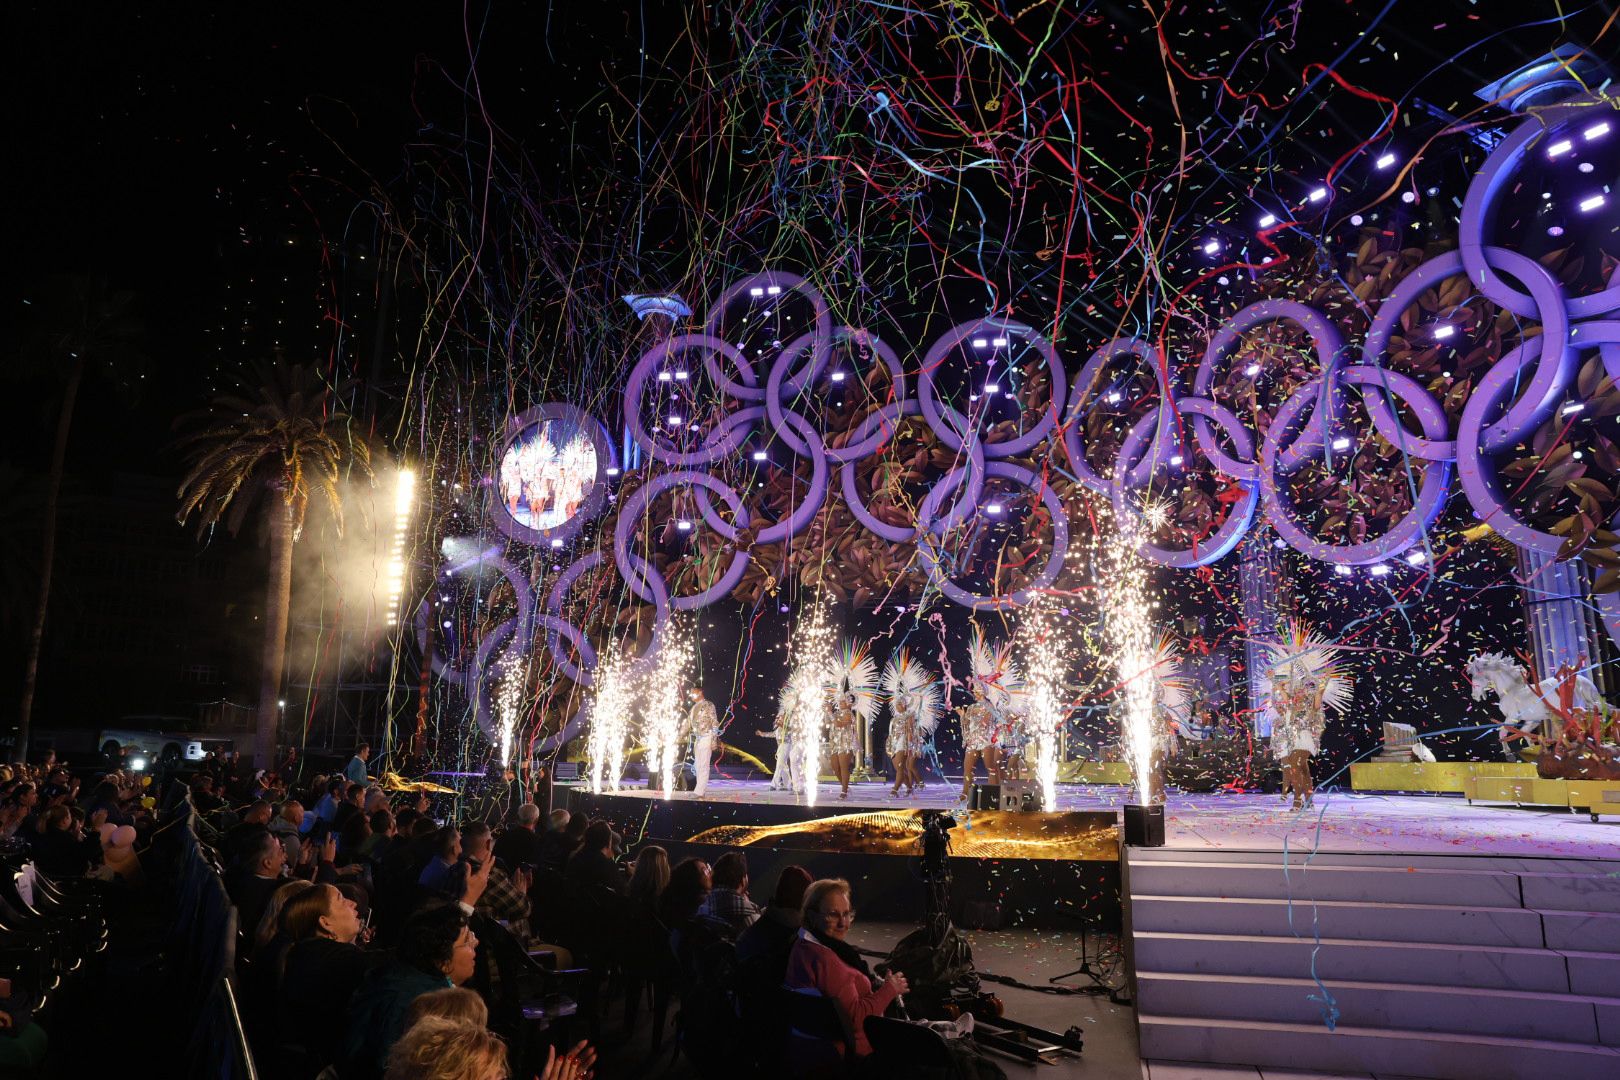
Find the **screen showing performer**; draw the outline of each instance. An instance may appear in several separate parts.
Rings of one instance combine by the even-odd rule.
[[[538,531],[554,529],[574,516],[598,476],[597,453],[586,433],[568,420],[548,419],[526,430],[509,445],[501,461],[498,477],[502,502],[508,514],[520,525]]]

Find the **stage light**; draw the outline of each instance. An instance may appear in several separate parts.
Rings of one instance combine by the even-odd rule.
[[[1593,141],[1603,136],[1609,132],[1611,126],[1609,122],[1603,121],[1586,128],[1583,133],[1583,138],[1588,141]]]
[[[981,349],[986,348],[990,345],[988,339],[982,338],[977,338],[972,340],[972,347]]]
[[[1313,190],[1308,197],[1311,202],[1318,202],[1326,199],[1329,193],[1325,187],[1320,187]]]
[[[1245,368],[1244,373],[1246,377],[1253,377],[1261,373],[1262,368],[1260,364],[1250,364]]]
[[[683,422],[683,417],[673,414],[668,417],[669,424],[676,427],[680,426]]]
[[[1404,204],[1410,204],[1415,203],[1417,197],[1414,191],[1409,190],[1402,193],[1401,200]]]
[[[1003,337],[999,337],[992,340],[992,347],[1001,348],[1008,346],[1008,339]]]
[[[1170,465],[1175,466],[1179,466],[1183,464],[1184,460],[1184,456],[1178,453],[1171,456],[1169,460]]]
[[[667,382],[672,381],[673,377],[672,373],[668,371],[660,371],[658,374],[658,381],[663,382]]]
[[[1370,573],[1374,576],[1382,576],[1387,575],[1390,571],[1390,567],[1386,564],[1375,564],[1370,569]]]
[[[768,287],[766,291],[768,295],[778,295],[782,291],[780,286],[774,285]]]
[[[765,295],[764,289],[759,287],[752,287],[749,291],[751,296],[759,297]]]
[[[447,629],[452,628],[453,624],[451,620],[444,620],[442,623],[442,628]]]
[[[1363,224],[1364,220],[1363,216],[1360,214],[1352,214],[1349,221],[1352,226],[1359,226]]]
[[[1220,253],[1222,246],[1219,240],[1211,239],[1204,244],[1202,249],[1205,254],[1212,255]]]
[[[1268,213],[1262,216],[1259,221],[1260,228],[1268,228],[1276,224],[1277,218],[1273,215]]]
[[[1562,226],[1555,225],[1550,227],[1546,230],[1548,235],[1554,237],[1562,236],[1565,230]]]
[[[130,762],[131,769],[135,771],[142,771],[146,769],[149,761],[144,757],[133,757]]]
[[[683,532],[690,531],[692,527],[692,521],[685,519],[681,519],[676,522],[676,529]]]
[[[1578,205],[1578,209],[1584,213],[1593,211],[1603,206],[1606,200],[1604,195],[1600,194],[1595,194],[1581,201]]]
[[[841,371],[833,371],[830,376],[831,381],[840,383],[844,381],[845,377],[845,372]]]
[[[674,378],[678,381],[687,381],[689,377],[688,372],[684,370],[679,370],[674,373]]]
[[[1386,169],[1394,165],[1397,160],[1397,156],[1393,153],[1385,153],[1378,158],[1375,162],[1375,167],[1381,170]]]
[[[1345,564],[1335,564],[1334,570],[1337,575],[1342,576],[1350,576],[1353,572],[1351,567]]]
[[[986,510],[989,515],[999,515],[1003,513],[1003,506],[997,503],[994,503],[987,505]]]
[[[993,382],[985,384],[984,392],[987,394],[994,394],[1000,392],[999,384]]]
[[[1406,555],[1406,562],[1412,565],[1419,565],[1425,562],[1427,557],[1425,552],[1421,550],[1416,550]]]
[[[1578,461],[1583,459],[1584,455],[1582,451],[1577,449],[1573,451],[1571,455],[1572,459]]]
[[[1582,162],[1577,166],[1578,171],[1584,174],[1588,174],[1594,171],[1595,167],[1591,162]]]
[[[558,550],[564,546],[564,541],[560,538],[553,538],[550,542],[551,547]]]
[[[1439,340],[1445,340],[1454,336],[1456,331],[1455,327],[1449,324],[1441,324],[1434,329],[1433,336]]]
[[[1107,394],[1105,400],[1109,403],[1117,403],[1121,401],[1122,397],[1121,393],[1117,391],[1112,391]]]
[[[620,475],[621,471],[618,467],[611,466],[605,469],[605,476],[614,477]]]
[[[1548,149],[1547,155],[1550,159],[1559,157],[1567,153],[1571,150],[1573,145],[1571,140],[1567,139],[1561,139],[1551,144]]]
[[[761,450],[755,450],[751,456],[753,461],[758,462],[765,462],[768,458],[768,452]]]

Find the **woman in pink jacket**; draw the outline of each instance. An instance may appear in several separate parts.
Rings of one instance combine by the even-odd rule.
[[[845,941],[854,916],[851,887],[844,879],[825,879],[814,882],[805,893],[802,912],[802,928],[793,945],[784,982],[790,990],[812,989],[832,1000],[848,1036],[846,1047],[852,1047],[857,1059],[873,1052],[864,1032],[864,1021],[868,1016],[882,1015],[892,1002],[909,990],[906,978],[894,971],[881,981],[876,980],[859,952]]]

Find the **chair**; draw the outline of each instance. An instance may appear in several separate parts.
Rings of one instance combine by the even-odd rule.
[[[849,1035],[833,1001],[813,989],[782,988],[780,995],[783,1012],[787,1018],[788,1032],[779,1066],[781,1072],[797,1080],[816,1080],[844,1076],[846,1069],[846,1051]]]

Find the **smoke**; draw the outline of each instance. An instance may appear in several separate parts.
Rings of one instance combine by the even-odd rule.
[[[404,599],[423,587],[422,570],[413,565],[411,514],[415,500],[416,475],[389,462],[377,462],[373,479],[355,474],[338,486],[343,510],[342,530],[327,502],[312,500],[302,537],[295,546],[286,671],[290,714],[296,701],[308,711],[320,708],[319,697],[331,693],[340,678],[387,685],[391,675],[391,660],[379,646],[384,640],[413,629],[401,622],[414,607]]]

